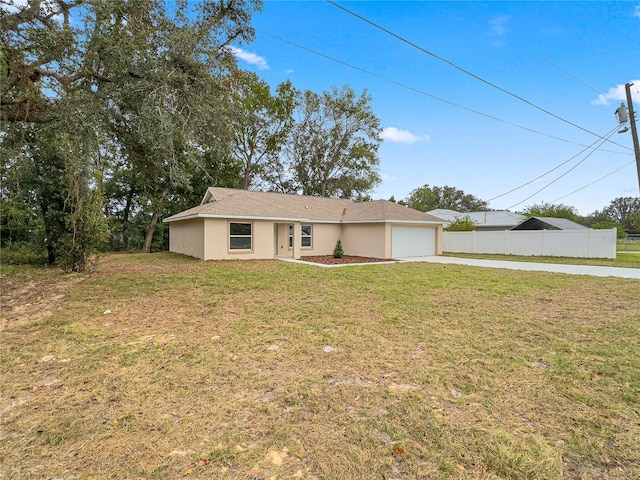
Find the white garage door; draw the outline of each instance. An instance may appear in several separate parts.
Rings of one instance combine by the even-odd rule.
[[[431,256],[436,254],[436,229],[432,228],[402,227],[392,227],[392,257],[397,258],[423,256]]]

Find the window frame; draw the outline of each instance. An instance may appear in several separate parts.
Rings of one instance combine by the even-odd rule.
[[[313,225],[309,224],[301,224],[300,229],[300,247],[306,249],[313,249]],[[293,248],[293,238],[294,226],[290,223],[288,231],[288,248],[291,249]],[[307,236],[303,234],[303,227],[308,227],[310,232]],[[305,238],[309,238],[309,245],[303,245],[303,241]]]
[[[313,247],[313,225],[307,225],[301,225],[301,248],[305,248],[312,249]],[[306,226],[309,230],[309,234],[305,236],[304,231],[304,230]],[[309,245],[304,245],[304,241],[307,237],[309,240]]]
[[[228,221],[228,251],[235,253],[249,253],[253,251],[254,242],[253,244],[254,223],[252,222]],[[231,240],[235,238],[242,238],[244,239],[249,238],[250,242],[250,248],[234,248]],[[248,235],[239,233],[232,233],[232,224],[245,225],[250,225],[250,232]]]

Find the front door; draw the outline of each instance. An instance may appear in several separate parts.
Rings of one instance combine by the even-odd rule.
[[[289,258],[293,258],[293,250],[290,246],[290,230],[292,226],[289,224],[285,224],[279,223],[274,225],[274,232],[275,252],[275,256],[280,257]]]

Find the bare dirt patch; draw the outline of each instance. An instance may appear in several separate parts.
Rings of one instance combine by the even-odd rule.
[[[0,303],[1,307],[0,322],[0,333],[10,325],[14,327],[21,323],[39,320],[48,316],[60,305],[72,285],[82,280],[83,276],[72,274],[66,275],[55,269],[37,269],[37,275],[25,273],[35,270],[31,267],[13,267],[16,271],[12,275],[4,274],[0,277]]]

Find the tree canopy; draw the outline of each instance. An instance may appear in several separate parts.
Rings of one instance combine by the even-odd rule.
[[[3,133],[11,145],[3,150],[3,174],[12,179],[26,179],[20,187],[2,189],[3,201],[12,205],[12,211],[31,210],[43,225],[41,231],[49,252],[49,261],[65,261],[78,271],[83,268],[87,253],[110,232],[103,227],[108,214],[120,215],[123,227],[116,230],[122,241],[131,231],[125,227],[133,216],[144,235],[144,250],[150,250],[160,215],[170,212],[201,178],[216,177],[216,166],[238,173],[229,163],[229,132],[223,119],[229,116],[228,80],[238,68],[227,46],[233,41],[249,41],[254,33],[249,24],[252,13],[261,7],[260,0],[225,2],[206,0],[196,3],[178,0],[170,5],[161,0],[28,0],[23,6],[10,7],[2,3],[0,75]],[[57,170],[58,186],[51,185],[51,169]],[[60,202],[46,193],[52,189],[59,192]],[[38,198],[45,199],[37,211]],[[114,195],[107,200],[105,192]]]
[[[467,212],[483,210],[487,209],[488,203],[470,194],[465,194],[464,191],[448,186],[441,187],[435,186],[432,187],[427,184],[423,185],[425,186],[414,189],[405,200],[406,205],[411,208],[425,212],[436,209],[449,209],[461,212]]]
[[[55,118],[60,101],[66,95],[83,90],[95,93],[102,89],[117,90],[125,81],[136,80],[149,81],[143,74],[163,74],[145,70],[145,62],[152,58],[161,59],[160,53],[169,63],[177,47],[187,38],[198,49],[190,51],[198,60],[210,65],[221,55],[231,56],[223,47],[235,40],[250,40],[254,34],[249,22],[253,12],[261,7],[261,1],[220,2],[213,0],[202,0],[195,5],[187,0],[176,0],[171,9],[161,0],[46,0],[29,0],[21,7],[2,6],[3,14],[0,18],[0,28],[2,44],[2,58],[0,73],[2,121],[49,122]],[[183,41],[174,44],[180,35]]]
[[[378,148],[382,141],[379,136],[380,123],[371,106],[371,98],[365,90],[359,96],[346,84],[341,88],[334,87],[320,95],[310,91],[298,92],[296,99],[295,119],[274,186],[275,190],[301,193],[307,195],[356,199],[364,196],[380,182]]]
[[[578,222],[579,217],[577,211],[574,207],[562,204],[551,204],[542,202],[544,203],[534,204],[525,208],[521,213],[527,217],[537,216],[542,217],[563,218]]]
[[[581,217],[581,221],[586,225],[595,228],[611,228],[612,225],[617,227],[621,231],[629,233],[636,233],[640,232],[640,197],[618,197],[611,201],[609,205],[585,217]]]
[[[640,231],[640,197],[618,197],[610,202],[610,203],[603,211],[609,218],[615,222],[622,224],[624,228],[627,232],[636,232]]]
[[[295,90],[289,80],[277,86],[275,94],[272,95],[268,84],[254,73],[248,72],[239,72],[234,80],[231,98],[233,108],[228,117],[230,121],[232,142],[231,154],[242,166],[242,186],[245,190],[255,185],[268,186],[279,163],[279,156],[286,143],[288,135],[292,127]]]

